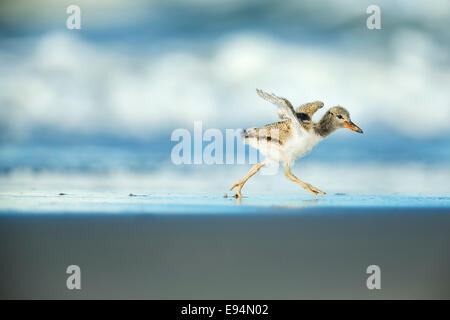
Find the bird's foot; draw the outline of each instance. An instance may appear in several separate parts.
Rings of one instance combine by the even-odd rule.
[[[315,195],[320,194],[325,195],[326,193],[315,187],[310,184],[307,183],[305,187],[305,191],[306,190]]]
[[[234,189],[236,187],[237,187],[236,192],[234,196],[235,198],[239,199],[243,197],[240,191],[241,191],[242,187],[243,187],[243,183],[240,181],[237,182],[231,186],[230,191]]]
[[[237,199],[239,199],[243,198],[242,194],[240,192],[236,192],[234,196],[233,197]]]

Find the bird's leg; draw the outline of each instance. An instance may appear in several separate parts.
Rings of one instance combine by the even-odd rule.
[[[314,194],[314,195],[321,194],[326,194],[326,193],[307,183],[302,181],[292,174],[288,165],[286,165],[285,168],[285,177],[301,186],[306,190]]]
[[[236,187],[237,187],[235,195],[236,198],[242,198],[241,192],[240,192],[244,185],[247,181],[251,177],[259,171],[265,164],[263,163],[256,163],[251,169],[246,176],[239,180],[231,186],[230,190],[232,190]]]

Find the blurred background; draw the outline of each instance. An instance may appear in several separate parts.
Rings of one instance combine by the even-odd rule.
[[[450,177],[450,54],[450,3],[446,1],[375,1],[381,8],[381,30],[368,30],[366,9],[374,1],[279,1],[259,0],[95,1],[17,0],[0,2],[0,178],[4,193],[55,184],[65,189],[130,187],[130,191],[174,190],[223,191],[249,169],[249,165],[176,166],[171,162],[170,151],[176,143],[170,141],[171,132],[178,127],[192,131],[194,120],[203,120],[203,128],[241,128],[265,125],[278,120],[275,107],[260,99],[255,93],[255,88],[261,88],[287,98],[296,106],[309,101],[322,100],[326,106],[316,114],[317,121],[327,108],[338,104],[348,108],[354,121],[366,132],[363,136],[342,130],[328,138],[294,167],[298,176],[328,191],[373,193],[448,194]],[[254,191],[293,190],[290,182],[276,183],[285,178],[281,175],[266,178],[264,183],[249,183]],[[81,9],[81,30],[66,29],[66,7],[76,3]]]

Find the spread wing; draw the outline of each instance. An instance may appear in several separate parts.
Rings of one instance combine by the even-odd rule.
[[[264,99],[278,106],[278,113],[280,118],[283,119],[287,119],[291,120],[293,124],[299,128],[301,128],[302,127],[300,121],[297,117],[294,108],[293,108],[291,103],[286,99],[281,97],[279,97],[274,94],[270,94],[262,90],[258,89],[256,89],[257,94]]]
[[[297,115],[302,121],[311,121],[312,119],[313,114],[319,109],[323,107],[324,103],[320,101],[316,101],[316,102],[307,103],[302,105],[296,109]]]

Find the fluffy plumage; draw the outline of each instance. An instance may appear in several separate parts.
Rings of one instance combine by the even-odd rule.
[[[303,156],[309,152],[322,140],[337,129],[345,127],[362,134],[362,130],[351,121],[349,112],[345,108],[338,106],[330,108],[323,116],[319,122],[315,123],[312,120],[314,113],[324,105],[322,102],[318,101],[305,104],[294,110],[291,103],[285,98],[279,97],[274,94],[270,94],[262,90],[256,89],[257,94],[264,99],[274,104],[278,107],[278,116],[285,121],[272,123],[262,127],[245,129],[242,134],[244,142],[259,150],[266,158],[264,162],[255,165],[245,177],[234,184],[231,189],[237,187],[236,196],[238,198],[242,197],[240,191],[247,180],[257,172],[263,165],[281,162],[285,167],[285,174],[287,178],[299,184],[304,188],[314,194],[325,194],[324,192],[300,180],[290,172],[290,166],[296,159]]]

